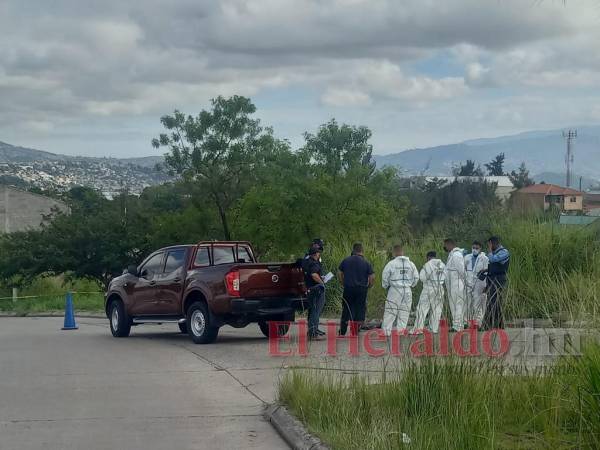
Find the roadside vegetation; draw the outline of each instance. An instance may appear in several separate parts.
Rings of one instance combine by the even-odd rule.
[[[103,293],[99,290],[97,283],[92,280],[80,279],[72,280],[66,280],[64,276],[45,277],[38,277],[18,291],[18,298],[13,302],[11,289],[0,289],[0,312],[13,313],[20,315],[25,315],[29,313],[50,312],[60,312],[64,310],[67,290],[72,293],[75,306],[78,311],[93,312],[102,312],[104,307]]]
[[[484,241],[492,234],[499,235],[512,254],[510,281],[505,306],[508,318],[536,317],[557,320],[598,320],[597,301],[600,295],[600,248],[598,228],[557,227],[554,213],[526,218],[512,211],[509,204],[502,204],[495,195],[495,184],[479,181],[446,183],[421,177],[408,178],[394,168],[375,169],[369,128],[339,123],[333,119],[304,135],[304,144],[296,149],[255,118],[256,107],[246,97],[215,98],[208,109],[193,117],[177,111],[162,117],[153,145],[167,152],[164,170],[179,175],[176,182],[147,188],[139,197],[128,194],[126,187],[111,201],[90,188],[75,187],[59,196],[70,206],[70,214],[52,213],[42,230],[13,233],[0,236],[0,282],[7,297],[15,286],[21,295],[63,296],[66,290],[100,291],[129,264],[138,263],[153,250],[164,246],[210,239],[251,240],[260,259],[292,261],[303,255],[312,239],[318,236],[326,241],[324,260],[327,270],[335,271],[340,261],[349,254],[353,241],[363,241],[378,276],[387,260],[392,243],[405,243],[406,253],[420,267],[428,250],[436,250],[443,259],[442,238],[453,237],[467,250],[473,239]],[[460,176],[505,175],[502,153],[482,168],[468,160],[453,171]],[[369,294],[369,317],[381,318],[385,294],[378,284]],[[341,303],[341,288],[334,280],[327,288],[327,313],[338,315]],[[525,166],[508,174],[517,187],[532,183]],[[55,304],[50,300],[29,301],[29,308],[45,308]],[[47,278],[65,283],[51,292],[43,284]],[[83,280],[91,285],[83,289],[71,287]],[[77,299],[76,308],[88,304]],[[5,308],[6,301],[0,299],[0,307]]]
[[[507,318],[536,318],[550,320],[556,325],[574,321],[579,326],[597,325],[600,318],[600,230],[593,227],[566,227],[557,225],[552,217],[522,217],[500,209],[488,212],[477,209],[473,218],[467,213],[451,220],[446,224],[439,224],[424,234],[412,233],[397,239],[406,242],[405,252],[419,268],[424,264],[427,251],[435,249],[443,260],[446,256],[442,249],[442,242],[445,236],[454,236],[462,248],[469,249],[473,239],[484,240],[491,235],[499,235],[512,254],[508,288],[504,305]],[[377,241],[368,236],[364,236],[366,256],[373,263],[376,275],[380,275],[390,257],[390,250],[395,239]],[[325,248],[324,260],[326,268],[333,271],[341,260],[351,252],[351,241],[341,236]],[[382,317],[386,293],[377,282],[369,294],[369,317]],[[341,286],[334,284],[328,289],[327,306],[332,313],[341,309]],[[420,283],[412,295],[416,303],[421,287]]]
[[[387,373],[380,379],[363,375],[344,375],[339,372],[293,369],[280,381],[279,398],[307,427],[335,449],[445,449],[452,450],[507,449],[547,449],[600,448],[600,347],[590,345],[581,358],[566,358],[550,371],[542,373],[523,370],[521,374],[503,372],[500,363],[489,362],[425,360],[410,364],[400,372]]]

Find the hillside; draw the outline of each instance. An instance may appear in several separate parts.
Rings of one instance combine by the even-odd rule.
[[[565,151],[566,145],[560,130],[529,132],[496,138],[470,140],[460,143],[427,148],[413,149],[393,154],[375,157],[378,167],[389,165],[399,167],[407,174],[418,174],[424,171],[428,175],[450,175],[453,166],[468,159],[474,160],[482,166],[496,155],[502,152],[506,155],[505,168],[511,171],[524,161],[532,175],[551,174],[564,178],[565,166]],[[576,174],[592,180],[600,180],[600,126],[592,127],[577,127],[578,133],[574,146],[575,157],[574,170]]]
[[[103,158],[61,155],[39,150],[15,146],[0,141],[0,183],[63,190],[75,185],[92,186],[110,196],[124,188],[134,193],[140,193],[145,187],[162,183],[170,179],[167,174],[156,171],[156,165],[164,161],[161,156],[126,158]],[[565,145],[561,130],[527,132],[510,136],[469,140],[459,143],[427,148],[412,149],[389,155],[374,155],[378,167],[389,165],[399,167],[404,174],[450,175],[453,167],[470,158],[482,166],[503,151],[506,157],[505,169],[509,171],[525,162],[535,180],[564,185],[565,169],[564,159]],[[578,187],[581,175],[583,189],[598,184],[600,179],[600,126],[577,127],[578,136],[575,142],[574,187]]]
[[[140,193],[145,187],[162,183],[171,179],[165,174],[155,170],[156,164],[162,162],[162,157],[153,156],[140,158],[100,158],[62,155],[23,147],[14,146],[0,141],[0,183],[26,187],[34,186],[43,189],[64,190],[76,185],[90,186],[101,191],[109,198],[123,189],[136,194]]]

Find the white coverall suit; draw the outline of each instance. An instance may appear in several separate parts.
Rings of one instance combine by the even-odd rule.
[[[394,324],[396,321],[396,329],[400,331],[406,329],[412,305],[412,287],[415,287],[419,280],[417,268],[407,256],[399,256],[388,262],[383,271],[382,278],[382,284],[383,288],[388,290],[383,319],[382,328],[387,336],[391,335]]]
[[[457,331],[463,329],[464,321],[463,311],[465,306],[465,299],[466,295],[465,286],[465,282],[466,272],[463,254],[463,250],[459,248],[454,248],[449,254],[446,266],[446,286],[451,316],[452,316],[452,328]]]
[[[476,322],[477,326],[481,326],[486,306],[486,296],[485,292],[486,284],[486,280],[478,280],[478,273],[488,268],[488,259],[485,254],[480,253],[475,257],[472,253],[465,256],[466,280],[466,305],[464,313],[464,320],[467,324],[472,320]]]
[[[439,259],[434,258],[428,261],[423,267],[420,272],[420,279],[423,284],[423,289],[420,296],[417,308],[415,324],[412,331],[418,333],[423,330],[427,316],[429,313],[429,327],[433,333],[437,333],[439,329],[439,323],[443,307],[444,295],[445,267],[444,263]]]

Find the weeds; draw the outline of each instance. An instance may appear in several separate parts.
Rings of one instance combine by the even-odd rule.
[[[494,363],[478,361],[442,361],[431,359],[409,364],[403,370],[385,374],[385,381],[364,375],[346,375],[329,371],[325,374],[316,370],[292,370],[282,380],[279,391],[280,400],[315,433],[334,448],[347,449],[486,449],[543,449],[600,448],[600,347],[594,346],[586,349],[581,359],[566,359],[561,362],[568,370],[558,370],[545,374],[523,372],[518,375],[503,374]],[[410,446],[403,441],[403,432],[411,438]]]
[[[563,322],[568,320],[597,324],[599,320],[600,288],[600,242],[595,228],[558,226],[551,221],[542,217],[530,218],[518,218],[507,216],[497,216],[486,220],[478,219],[470,223],[462,222],[463,228],[453,222],[445,229],[437,227],[422,237],[407,235],[385,240],[376,240],[368,236],[357,237],[338,236],[328,240],[323,256],[325,269],[335,272],[340,261],[349,254],[353,240],[362,241],[365,247],[365,256],[373,265],[377,278],[375,287],[369,291],[368,312],[369,317],[382,317],[386,294],[380,285],[380,277],[384,267],[391,257],[390,250],[394,242],[404,243],[406,253],[419,268],[425,263],[425,254],[430,250],[435,250],[443,261],[447,257],[441,246],[444,237],[451,236],[458,240],[459,247],[469,249],[473,240],[485,241],[491,234],[500,235],[504,245],[511,251],[511,264],[509,272],[509,281],[504,304],[505,315],[509,318],[540,318]],[[342,287],[335,281],[328,286],[326,307],[329,313],[337,314],[341,307]],[[420,291],[420,285],[412,292],[415,305]]]

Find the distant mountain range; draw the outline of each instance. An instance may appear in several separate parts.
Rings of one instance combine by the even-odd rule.
[[[505,171],[515,170],[523,161],[536,180],[564,184],[565,180],[565,163],[566,143],[562,136],[562,130],[549,130],[547,131],[534,131],[495,138],[476,139],[454,144],[426,148],[412,149],[393,154],[374,156],[378,167],[389,166],[399,167],[404,174],[415,175],[422,174],[431,176],[440,175],[450,175],[453,167],[469,159],[473,160],[483,168],[483,164],[489,162],[499,153],[505,153]],[[578,187],[579,176],[583,176],[583,187],[597,183],[600,178],[600,126],[577,126],[578,136],[574,141],[574,171],[576,182],[574,187]]]
[[[138,157],[126,158],[96,157],[72,156],[52,153],[45,151],[11,145],[0,141],[0,163],[29,163],[37,161],[95,161],[121,165],[135,165],[148,168],[153,168],[158,164],[163,162],[163,156],[157,156]]]
[[[23,188],[35,187],[43,189],[64,190],[76,185],[90,186],[99,190],[109,197],[124,189],[132,193],[139,194],[146,187],[162,183],[171,179],[168,175],[155,169],[156,165],[162,162],[163,158],[159,156],[153,156],[138,158],[103,158],[61,155],[39,150],[15,146],[0,141],[0,183],[13,185]]]
[[[109,196],[123,189],[139,194],[145,187],[162,183],[171,179],[168,175],[154,168],[163,161],[163,156],[153,156],[133,158],[105,158],[61,155],[0,142],[0,183],[17,185],[23,187],[35,186],[44,189],[54,189],[63,190],[75,185],[87,185],[100,190]],[[500,153],[505,153],[505,170],[509,172],[524,162],[535,180],[564,185],[565,181],[565,156],[566,146],[561,130],[527,132],[509,136],[469,140],[461,143],[407,150],[393,154],[374,156],[378,167],[397,166],[405,175],[450,176],[453,168],[469,158],[482,166]],[[600,183],[600,126],[577,126],[578,136],[574,142],[574,188],[579,187],[580,175],[583,189]]]

